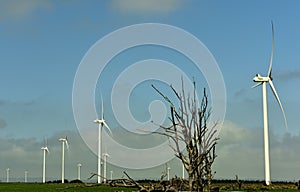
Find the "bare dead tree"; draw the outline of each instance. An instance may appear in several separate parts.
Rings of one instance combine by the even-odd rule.
[[[216,156],[215,148],[217,143],[218,138],[216,136],[217,131],[216,128],[216,124],[209,126],[208,121],[212,111],[209,108],[208,98],[205,88],[203,91],[202,101],[198,102],[196,91],[196,84],[193,80],[193,93],[186,95],[184,88],[184,84],[182,79],[182,89],[180,93],[171,85],[170,86],[180,106],[175,106],[169,97],[165,95],[153,85],[152,86],[164,99],[170,106],[170,116],[171,126],[167,127],[161,125],[162,131],[157,131],[155,133],[169,137],[170,145],[174,152],[176,157],[180,159],[188,173],[189,179],[189,191],[201,191],[205,190],[210,191],[212,181],[214,174],[212,171],[212,166],[215,160]],[[182,144],[186,148],[182,151]]]

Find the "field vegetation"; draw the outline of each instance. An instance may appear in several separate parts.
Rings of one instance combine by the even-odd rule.
[[[67,183],[63,184],[59,183],[48,183],[44,184],[40,183],[0,183],[0,191],[9,192],[25,192],[29,191],[40,192],[52,192],[56,191],[71,192],[92,192],[96,191],[101,192],[114,192],[121,191],[126,192],[139,191],[139,187],[121,187],[123,186],[114,187],[107,185],[100,185],[93,183]],[[214,180],[212,183],[212,191],[225,191],[253,191],[260,192],[264,191],[277,192],[283,191],[284,192],[295,192],[300,191],[295,183],[289,182],[277,182],[273,183],[269,186],[264,186],[263,182],[257,181],[256,182],[252,181],[241,181],[238,183],[235,181],[230,180],[226,181],[218,181]],[[155,181],[151,181],[145,180],[147,181],[137,181],[144,186],[149,185],[156,185]]]
[[[31,191],[38,192],[55,192],[59,191],[66,192],[78,192],[96,192],[94,191],[103,192],[112,192],[121,191],[126,192],[137,191],[138,189],[139,188],[125,187],[113,187],[105,185],[87,184],[82,184],[68,183],[64,184],[54,183],[48,183],[44,184],[40,183],[0,183],[0,191],[7,192],[27,192]]]

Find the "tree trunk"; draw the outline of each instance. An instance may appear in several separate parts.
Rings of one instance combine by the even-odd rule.
[[[171,115],[170,119],[172,123],[170,127],[159,126],[165,131],[161,132],[154,132],[165,136],[169,138],[173,145],[170,145],[174,151],[176,156],[180,159],[185,166],[189,176],[189,184],[188,182],[189,191],[194,191],[203,192],[206,186],[209,191],[213,176],[211,168],[216,157],[215,152],[215,146],[218,139],[214,135],[218,132],[212,127],[208,127],[207,123],[211,113],[208,107],[208,97],[205,90],[203,92],[203,96],[199,104],[196,94],[196,86],[194,81],[194,93],[186,95],[184,91],[184,86],[182,81],[182,92],[180,93],[175,90],[171,85],[171,87],[180,105],[176,107],[172,101],[165,95],[152,85],[153,88],[169,103]],[[184,142],[186,149],[185,151],[181,151],[180,146],[180,142]]]

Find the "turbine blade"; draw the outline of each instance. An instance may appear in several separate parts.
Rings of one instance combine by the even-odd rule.
[[[272,71],[272,65],[274,50],[274,29],[273,22],[271,22],[272,26],[272,50],[270,58],[270,63],[268,73],[268,77],[270,77],[271,79]]]
[[[70,150],[69,147],[68,141],[66,141],[67,152],[68,151]]]
[[[68,152],[69,150],[69,146],[67,138],[65,141],[67,149]]]
[[[276,91],[273,83],[271,79],[269,82],[269,83],[274,95],[275,95],[276,98],[283,114],[283,115],[285,122],[286,129],[288,129],[287,122],[284,110],[281,103],[277,93]]]
[[[262,83],[261,81],[260,83],[258,83],[255,85],[250,88],[255,88],[263,84]]]
[[[102,119],[104,119],[104,107],[102,93],[101,95],[101,107]]]
[[[107,122],[103,121],[103,124],[107,129],[112,136],[111,128],[110,130],[109,126],[105,123]]]
[[[47,146],[46,137],[44,135],[44,146]]]

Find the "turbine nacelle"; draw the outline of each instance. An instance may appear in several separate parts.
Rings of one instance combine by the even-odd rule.
[[[100,125],[106,127],[110,134],[112,135],[112,133],[109,127],[105,121],[104,119],[97,119],[93,121],[95,122],[94,123],[100,124],[99,125],[100,128]]]
[[[67,136],[64,138],[60,138],[59,141],[66,144],[67,149],[69,152],[69,147],[68,140]]]
[[[105,153],[104,152],[103,157],[107,158],[105,157],[109,157],[111,156],[107,153]]]
[[[59,141],[62,142],[68,142],[68,140],[67,136],[64,138],[60,138]]]
[[[96,119],[95,121],[94,119],[94,123],[103,124],[105,123],[105,120],[103,119]]]
[[[269,77],[263,77],[259,74],[256,74],[256,75],[253,79],[254,82],[267,82],[271,80],[273,80]]]
[[[42,147],[41,150],[45,150],[45,151],[49,152],[49,151],[48,147]]]

